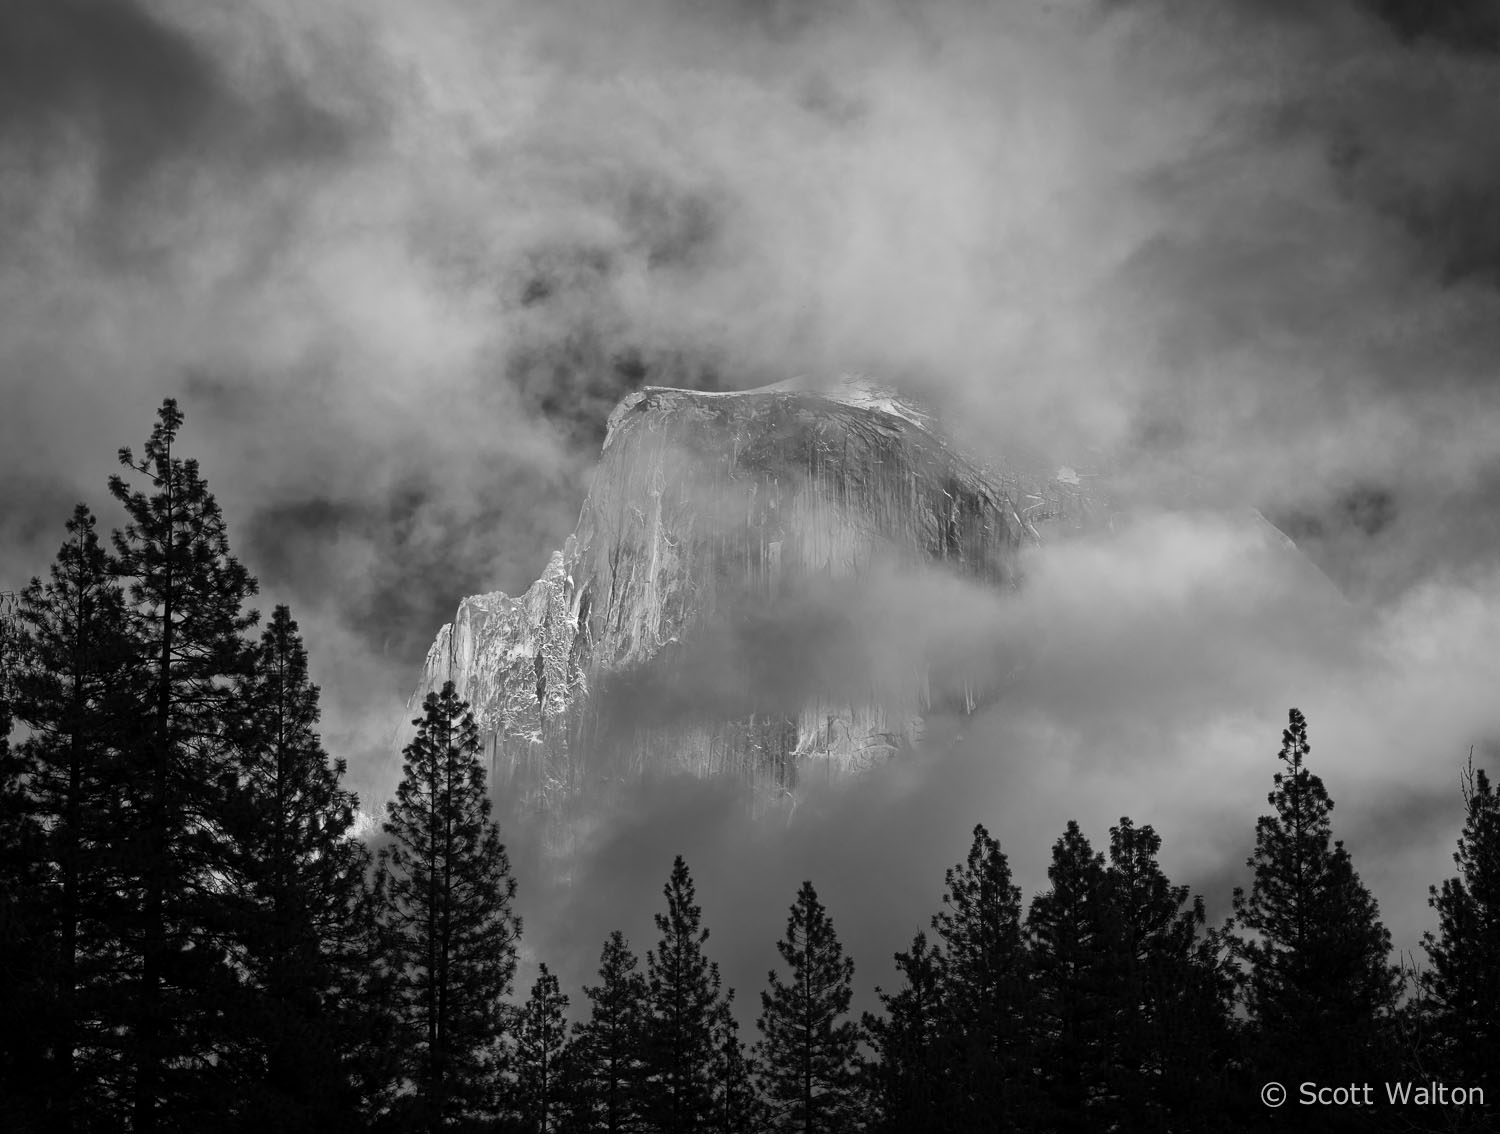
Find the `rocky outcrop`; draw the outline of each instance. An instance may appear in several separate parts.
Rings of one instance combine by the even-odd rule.
[[[523,596],[495,592],[466,598],[430,649],[412,706],[449,679],[473,705],[496,780],[530,807],[552,807],[590,784],[657,770],[736,775],[770,792],[789,792],[809,774],[841,776],[884,760],[914,742],[935,696],[926,658],[902,656],[903,642],[890,642],[886,662],[872,667],[859,647],[857,588],[881,569],[937,566],[1003,589],[1018,583],[1017,552],[1047,529],[1087,526],[1102,508],[1072,468],[982,467],[951,445],[921,408],[865,381],[847,380],[822,388],[795,382],[730,394],[648,387],[626,398],[611,416],[603,452],[575,531]],[[966,688],[959,693],[971,708],[984,692]]]

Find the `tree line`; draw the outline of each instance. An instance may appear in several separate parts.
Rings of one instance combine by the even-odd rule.
[[[1208,925],[1203,901],[1162,873],[1158,833],[1122,817],[1101,851],[1071,821],[1053,846],[1047,889],[1024,904],[999,841],[978,825],[965,860],[945,872],[939,910],[896,958],[897,983],[870,1013],[852,1013],[854,966],[810,880],[794,896],[748,1042],[717,970],[688,864],[674,860],[644,962],[618,930],[603,943],[597,983],[583,987],[578,1013],[545,963],[524,998],[514,988],[521,930],[510,862],[493,818],[474,719],[450,683],[426,698],[376,854],[355,833],[356,801],[318,736],[319,698],[296,621],[279,605],[257,634],[256,582],[230,552],[224,520],[194,461],[175,452],[183,414],[168,399],[139,458],[125,448],[109,489],[127,519],[106,541],[87,507],[76,508],[51,572],[19,593],[0,673],[0,1112],[8,1131],[507,1131],[630,1134],[801,1132],[1154,1131],[1309,1129],[1488,1129],[1488,1107],[1360,1105],[1298,1110],[1297,1086],[1409,1080],[1500,1093],[1500,804],[1484,770],[1464,769],[1457,872],[1430,893],[1437,920],[1421,973],[1395,965],[1377,905],[1331,828],[1332,799],[1308,765],[1307,720],[1293,708],[1249,865],[1254,879],[1222,926]],[[1267,1109],[1259,1088],[1274,1080],[1294,1093],[1285,1109]]]

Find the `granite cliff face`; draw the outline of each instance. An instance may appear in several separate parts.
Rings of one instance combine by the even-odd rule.
[[[648,387],[626,398],[611,416],[603,453],[575,530],[535,583],[519,598],[496,592],[466,598],[430,650],[410,709],[449,679],[472,705],[486,743],[493,781],[530,811],[553,809],[593,785],[658,771],[734,775],[770,793],[791,793],[806,776],[843,776],[886,760],[914,742],[936,697],[927,658],[904,655],[901,641],[881,647],[887,661],[871,668],[846,598],[880,570],[939,567],[1003,589],[1018,584],[1017,551],[1049,528],[1086,526],[1102,509],[1071,469],[982,469],[954,448],[921,409],[864,381],[846,380],[820,389],[796,382],[730,394]],[[970,709],[986,692],[966,687],[946,692]]]

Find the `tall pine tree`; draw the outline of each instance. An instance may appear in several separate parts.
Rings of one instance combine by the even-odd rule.
[[[949,869],[945,874],[944,911],[934,916],[932,925],[942,944],[942,978],[952,1103],[957,1109],[955,1125],[965,1129],[984,1122],[1017,1124],[1033,1105],[1032,1062],[1028,1054],[1026,953],[1023,944],[1020,890],[1012,882],[1008,859],[983,825],[978,825],[965,863]]]
[[[340,1015],[338,1025],[348,1044],[343,1061],[359,1104],[357,1114],[367,1129],[386,1131],[399,1101],[408,1091],[409,1083],[403,1078],[410,1068],[410,1054],[407,1049],[409,1013],[403,1011],[407,972],[394,969],[390,961],[390,921],[386,908],[388,893],[377,870],[361,894],[360,903],[349,918],[350,966],[359,974],[358,1001],[351,1016]]]
[[[1221,1070],[1231,1057],[1230,1011],[1233,977],[1222,956],[1228,951],[1219,931],[1206,931],[1202,898],[1190,899],[1187,886],[1172,886],[1157,861],[1162,839],[1149,824],[1138,827],[1124,817],[1110,831],[1109,864],[1106,871],[1107,923],[1109,931],[1106,995],[1110,1010],[1104,1083],[1107,1100],[1121,1112],[1123,1129],[1211,1130],[1222,1126],[1225,1109]]]
[[[11,1128],[23,1134],[55,1128],[56,1110],[49,1113],[50,1091],[46,1090],[45,1044],[38,1044],[34,1031],[39,1023],[45,1026],[52,996],[46,977],[44,946],[45,923],[37,898],[45,882],[42,845],[44,832],[31,811],[29,792],[31,769],[23,751],[8,742],[13,723],[4,688],[0,688],[0,1113]]]
[[[126,626],[124,598],[114,577],[114,565],[98,539],[94,517],[80,504],[67,524],[68,536],[55,561],[46,584],[34,579],[21,596],[19,615],[30,663],[16,678],[18,715],[30,729],[22,748],[30,771],[28,811],[45,835],[37,851],[46,882],[35,893],[35,925],[45,928],[45,946],[38,960],[49,991],[43,1047],[52,1053],[47,1070],[34,1081],[48,1095],[47,1110],[54,1128],[63,1130],[123,1120],[113,1105],[122,1085],[114,1081],[113,1029],[128,1023],[110,1010],[110,987],[119,949],[109,929],[122,912],[117,902],[120,842],[110,820],[117,812],[122,762],[138,738],[139,704],[132,701],[133,653]]]
[[[939,1130],[949,1128],[948,1116],[954,1108],[954,1094],[950,1087],[951,1068],[946,1050],[953,1036],[948,1024],[948,1004],[945,998],[944,961],[939,949],[929,944],[925,932],[916,933],[909,951],[895,953],[895,964],[904,984],[895,994],[876,988],[885,1015],[864,1014],[863,1023],[875,1051],[875,1060],[865,1066],[866,1082],[879,1119],[878,1129],[884,1134],[900,1134],[912,1130]]]
[[[523,1129],[530,1134],[550,1134],[559,1129],[564,1105],[565,1061],[570,1030],[565,1016],[570,999],[561,992],[557,978],[543,962],[527,1000],[520,1010],[516,1023],[514,1062],[516,1103]]]
[[[1190,902],[1187,887],[1172,887],[1156,861],[1161,839],[1149,825],[1138,828],[1126,817],[1111,829],[1109,860],[1094,851],[1076,823],[1071,821],[1055,846],[1048,874],[1052,887],[1033,901],[1028,919],[1034,999],[1032,1012],[1049,1126],[1058,1129],[1211,1129],[1223,1123],[1223,1099],[1218,1087],[1219,1069],[1229,1057],[1227,1009],[1231,983],[1218,956],[1223,943],[1212,935],[1198,936],[1204,921],[1202,901]]]
[[[1466,817],[1454,858],[1459,873],[1431,890],[1430,905],[1438,912],[1439,932],[1423,935],[1431,966],[1423,973],[1422,984],[1439,1043],[1439,1065],[1444,1075],[1467,1087],[1480,1087],[1500,1098],[1500,800],[1484,769],[1474,769],[1472,753],[1461,783]]]
[[[713,1119],[710,1129],[717,1134],[761,1134],[767,1128],[762,1101],[755,1088],[744,1041],[740,1038],[738,1023],[732,1010],[733,994],[732,989],[722,1003],[714,1028],[713,1097]]]
[[[856,1058],[861,1038],[859,1025],[847,1018],[852,997],[853,960],[845,956],[829,918],[810,881],[804,881],[792,906],[785,933],[776,946],[791,976],[785,981],[773,970],[768,976],[768,989],[761,994],[762,1014],[756,1023],[764,1038],[756,1047],[756,1063],[764,1095],[771,1110],[773,1129],[808,1134],[839,1134],[854,1129],[861,1108]]]
[[[134,975],[126,1057],[133,1073],[131,1125],[136,1134],[148,1134],[164,1126],[196,1126],[217,1107],[214,1050],[221,1037],[226,988],[233,980],[223,939],[210,927],[223,924],[221,878],[226,866],[221,820],[225,777],[232,778],[227,739],[240,681],[248,672],[249,650],[242,634],[258,620],[244,605],[257,585],[230,553],[223,516],[193,460],[180,458],[173,449],[184,418],[174,400],[165,401],[139,464],[128,447],[120,450],[120,462],[150,482],[147,491],[133,489],[119,475],[110,478],[110,491],[127,512],[128,522],[113,538],[118,575],[129,583],[129,628],[139,669],[141,737],[129,754],[128,774],[122,778],[120,819],[130,842],[123,891],[130,896],[130,911],[120,927]]]
[[[678,855],[664,890],[668,909],[654,918],[661,937],[657,948],[647,953],[647,1076],[646,1111],[654,1129],[663,1134],[679,1134],[706,1129],[714,1119],[716,1031],[725,1003],[718,967],[707,959],[702,948],[710,933],[701,924],[701,908],[696,904],[694,883],[683,858]]]
[[[348,1125],[357,1107],[343,1063],[359,1013],[358,917],[369,855],[363,843],[350,835],[357,800],[340,785],[346,764],[330,761],[318,737],[319,691],[309,680],[306,650],[287,606],[277,606],[253,656],[252,673],[241,692],[241,716],[233,737],[237,778],[226,813],[226,831],[232,843],[231,930],[247,986],[238,1026],[243,1115],[257,1128],[270,1120],[281,1130],[328,1130]]]
[[[1112,1128],[1119,1116],[1105,1093],[1109,1067],[1109,990],[1112,937],[1110,929],[1103,856],[1094,852],[1076,822],[1071,820],[1055,845],[1047,876],[1052,888],[1034,898],[1028,915],[1038,1063],[1041,1068],[1050,1126],[1062,1132]]]
[[[638,970],[639,961],[618,929],[608,937],[601,954],[598,985],[583,987],[590,1004],[589,1016],[577,1028],[575,1046],[576,1064],[580,1074],[576,1112],[579,1128],[592,1134],[630,1134],[640,1129],[643,1081],[645,1071],[646,979]]]
[[[406,1122],[433,1131],[489,1118],[494,1110],[494,1058],[503,1028],[505,998],[513,982],[520,922],[513,912],[515,882],[491,812],[474,718],[449,681],[440,692],[428,694],[414,740],[406,747],[402,779],[383,828],[393,843],[380,854],[377,882],[387,918],[387,959],[403,1024],[401,1044],[410,1092],[399,1104]]]
[[[1279,757],[1284,766],[1268,799],[1276,813],[1257,820],[1255,852],[1246,863],[1255,871],[1252,890],[1235,890],[1234,907],[1238,926],[1254,935],[1241,940],[1237,948],[1248,965],[1246,998],[1258,1051],[1258,1073],[1269,1079],[1324,1082],[1375,1081],[1388,1062],[1380,1049],[1383,1025],[1396,1004],[1399,979],[1389,960],[1390,935],[1379,919],[1378,906],[1360,880],[1342,843],[1332,839],[1330,817],[1333,806],[1321,780],[1304,763],[1309,750],[1305,717],[1292,708]],[[1363,1117],[1352,1112],[1344,1116],[1355,1123]]]

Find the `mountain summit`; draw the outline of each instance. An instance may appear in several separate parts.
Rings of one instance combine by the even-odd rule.
[[[466,598],[431,646],[412,705],[450,679],[475,711],[496,782],[529,811],[550,810],[591,784],[652,773],[728,774],[785,794],[809,774],[835,777],[881,762],[913,743],[935,698],[926,658],[904,656],[903,642],[879,642],[877,667],[850,596],[880,570],[936,567],[1004,589],[1019,582],[1017,552],[1049,527],[1085,527],[1102,509],[1072,468],[981,467],[944,436],[933,415],[912,401],[861,378],[819,385],[798,379],[748,391],[719,393],[650,387],[629,395],[611,414],[603,450],[574,533],[523,596],[493,592]],[[964,688],[965,707],[972,708],[979,692]]]

